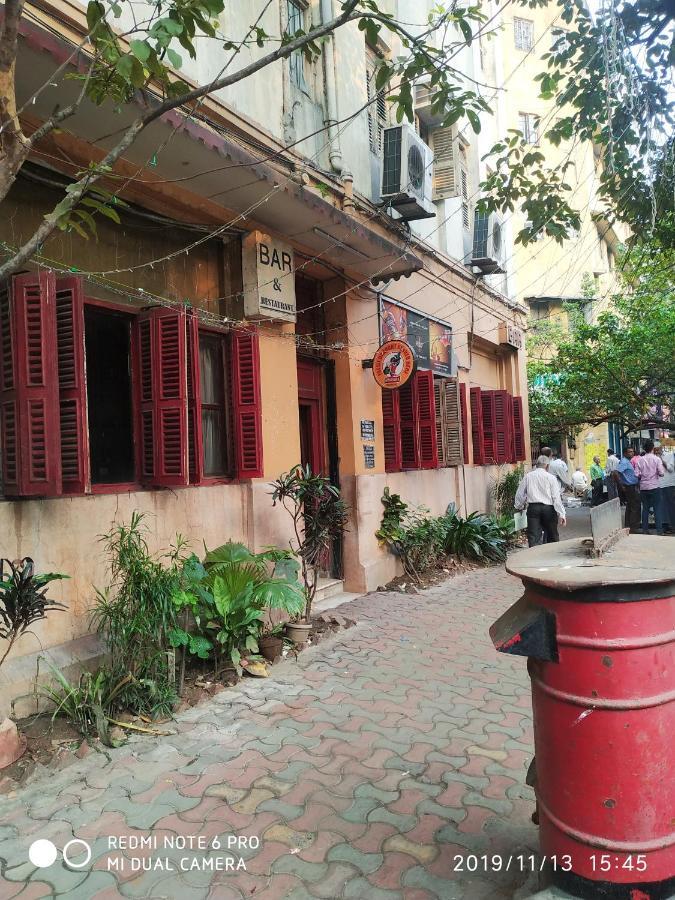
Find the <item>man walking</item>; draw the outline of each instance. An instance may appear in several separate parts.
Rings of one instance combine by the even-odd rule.
[[[589,471],[592,489],[592,500],[591,505],[595,507],[599,505],[603,502],[604,470],[600,463],[600,456],[593,456],[593,463],[590,467]]]
[[[543,529],[546,544],[559,541],[558,524],[562,526],[566,524],[565,510],[561,500],[559,482],[548,470],[549,459],[541,454],[536,461],[536,468],[526,474],[518,488],[515,499],[515,508],[520,511],[527,506],[527,528],[528,546],[532,547],[540,543]]]
[[[631,447],[624,448],[623,456],[613,474],[613,478],[620,486],[626,501],[625,526],[629,528],[631,533],[638,533],[640,526],[640,511],[641,505],[640,492],[638,484],[638,477],[631,463],[634,451]]]
[[[653,440],[647,440],[644,445],[645,455],[639,458],[637,469],[639,478],[642,512],[642,530],[643,534],[649,534],[649,513],[653,508],[657,535],[663,535],[663,526],[661,508],[661,496],[659,480],[665,476],[665,468],[660,458],[654,454],[654,444]]]
[[[619,460],[612,449],[610,447],[607,452],[607,459],[605,469],[605,478],[607,486],[608,500],[615,499],[618,495],[618,483],[613,477],[613,472],[618,468]]]

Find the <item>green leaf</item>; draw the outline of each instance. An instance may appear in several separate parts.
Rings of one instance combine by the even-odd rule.
[[[177,69],[180,69],[182,65],[182,60],[180,56],[177,52],[170,48],[167,48],[167,55],[173,67]]]
[[[138,40],[130,40],[130,49],[134,56],[144,64],[149,58],[151,53],[151,49],[149,45],[146,41]]]

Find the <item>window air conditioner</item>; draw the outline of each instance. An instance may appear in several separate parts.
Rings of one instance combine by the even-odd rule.
[[[383,153],[382,199],[395,209],[404,220],[412,220],[433,217],[436,211],[431,199],[432,195],[433,154],[429,147],[424,143],[411,125],[403,124],[384,128]]]
[[[479,269],[482,274],[490,274],[505,273],[505,256],[502,221],[496,213],[485,213],[476,209],[474,219],[473,247],[471,261],[471,265]]]

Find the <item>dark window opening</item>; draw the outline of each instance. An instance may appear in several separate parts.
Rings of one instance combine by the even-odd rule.
[[[130,319],[124,315],[85,305],[85,335],[88,415],[91,475],[92,484],[111,484],[135,481],[132,399],[130,367]]]
[[[226,400],[229,395],[227,364],[224,340],[221,336],[201,333],[199,338],[200,350],[200,364],[204,475],[210,477],[228,475],[232,470],[230,432]]]

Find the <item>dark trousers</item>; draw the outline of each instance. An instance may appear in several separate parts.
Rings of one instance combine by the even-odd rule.
[[[553,506],[539,503],[530,503],[527,508],[527,535],[529,548],[542,543],[542,530],[544,537],[543,543],[550,543],[559,541],[558,528],[558,516]]]
[[[622,490],[626,505],[625,512],[625,527],[629,528],[631,533],[637,533],[640,528],[641,502],[640,493],[638,485],[630,485],[622,484]]]
[[[592,486],[592,506],[596,506],[602,503],[604,498],[603,493],[604,480],[601,478],[596,478],[591,482]]]
[[[675,485],[661,488],[661,495],[662,517],[664,524],[667,522],[671,532],[675,532]]]
[[[658,489],[642,490],[640,494],[642,509],[642,530],[645,534],[649,534],[649,510],[653,508],[657,535],[663,533],[663,526],[661,514],[661,490],[657,488]]]

